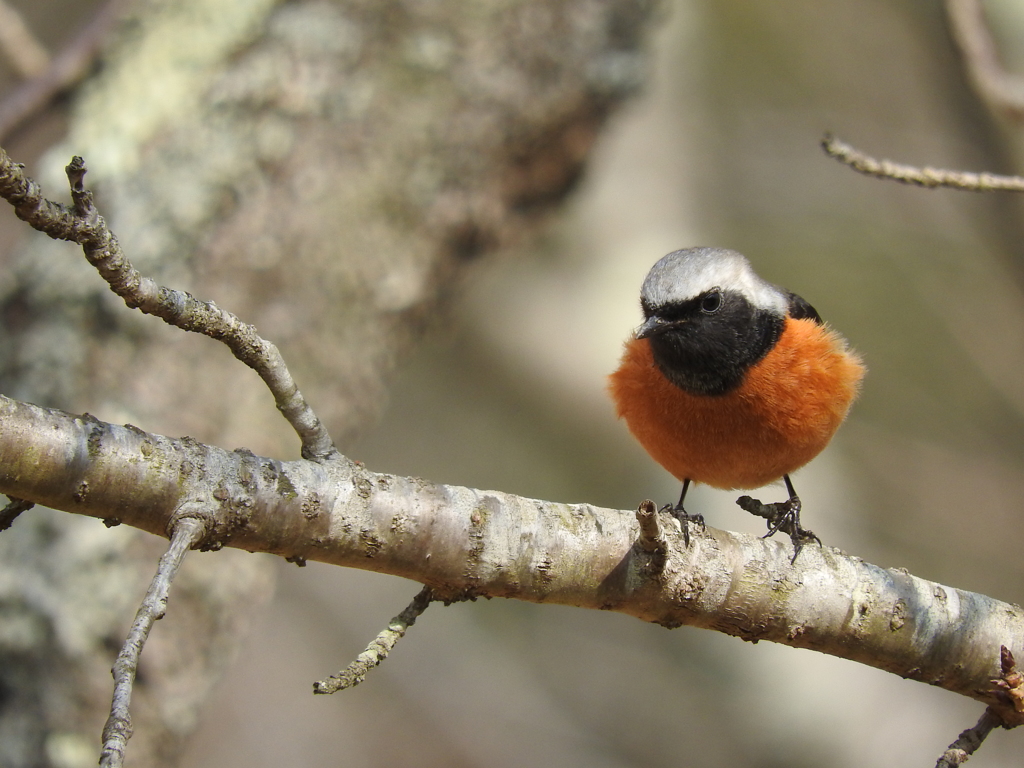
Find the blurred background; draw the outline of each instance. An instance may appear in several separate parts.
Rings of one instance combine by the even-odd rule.
[[[794,477],[807,524],[827,543],[884,567],[902,566],[918,576],[1015,603],[1021,599],[1024,476],[1024,218],[1018,197],[926,190],[865,178],[825,157],[817,144],[828,131],[870,153],[910,164],[1017,173],[1024,130],[991,113],[970,89],[940,3],[908,0],[666,0],[655,27],[651,68],[644,90],[615,115],[600,138],[578,189],[540,237],[478,264],[414,351],[401,362],[384,415],[348,452],[375,470],[544,498],[631,509],[642,499],[675,500],[678,484],[646,456],[616,419],[603,387],[627,335],[639,323],[638,288],[647,270],[663,253],[691,245],[719,245],[745,252],[761,276],[803,295],[861,353],[869,369],[862,397],[829,449]],[[978,703],[852,663],[684,627],[671,632],[621,616],[557,607],[491,601],[430,608],[383,666],[354,691],[314,699],[310,684],[347,664],[417,592],[417,585],[399,579],[312,564],[302,569],[280,562],[276,592],[216,690],[184,763],[189,766],[678,766],[927,765],[982,712]],[[1024,1],[990,0],[985,6],[1007,63],[1024,71]],[[689,505],[716,527],[760,533],[763,525],[734,506],[734,494],[697,488]],[[44,1],[19,4],[43,35],[59,41],[90,3]],[[13,136],[6,149],[28,162],[62,134],[59,106]],[[1020,734],[999,731],[972,760],[972,766],[1002,766],[1020,754]],[[4,221],[8,244],[22,236]],[[782,498],[781,486],[758,495]]]

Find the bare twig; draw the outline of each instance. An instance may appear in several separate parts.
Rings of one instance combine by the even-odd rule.
[[[937,762],[937,768],[953,768],[962,764],[978,749],[993,729],[997,727],[1012,728],[1020,724],[1020,716],[1024,711],[1024,674],[1017,671],[1014,656],[1008,647],[1002,646],[1000,650],[1000,678],[991,681],[1000,700],[1000,707],[989,706],[976,725],[963,731],[941,756]]]
[[[990,710],[986,709],[976,725],[962,732],[940,757],[935,768],[953,768],[967,761],[972,754],[978,749],[992,730],[1001,725],[999,718]]]
[[[991,106],[1004,112],[1010,117],[1017,120],[1024,119],[1024,80],[1007,72],[1000,62],[996,46],[984,17],[984,12],[980,0],[946,0],[946,8],[953,36],[961,51],[971,80],[976,90]]]
[[[9,529],[14,521],[22,512],[26,511],[34,506],[33,502],[23,500],[17,498],[9,497],[9,502],[0,512],[0,532]]]
[[[946,170],[927,167],[922,168],[876,159],[827,134],[820,143],[827,154],[839,160],[857,171],[866,175],[894,180],[903,183],[930,188],[944,187],[970,191],[1009,191],[1024,192],[1024,176],[1005,176],[987,173],[976,173]]]
[[[31,78],[39,75],[50,65],[50,57],[48,52],[31,31],[18,11],[4,0],[0,0],[0,47],[11,65],[22,78]]]
[[[100,758],[100,765],[110,768],[118,768],[123,765],[125,749],[132,734],[132,727],[129,706],[140,655],[153,624],[165,615],[170,586],[187,552],[201,540],[206,532],[205,522],[197,517],[181,517],[174,527],[168,549],[161,559],[156,573],[137,613],[129,633],[112,669],[115,684],[110,715],[102,731],[103,747]]]
[[[353,687],[363,681],[369,670],[377,666],[386,658],[397,642],[413,624],[435,598],[431,587],[424,587],[407,607],[397,616],[393,618],[389,624],[348,667],[325,680],[314,682],[314,694],[330,694]]]
[[[43,71],[33,73],[34,77],[9,94],[0,104],[0,141],[25,120],[49,103],[55,96],[83,79],[95,61],[103,41],[129,0],[108,0],[91,19],[59,53],[51,59]]]
[[[322,460],[338,455],[327,430],[303,397],[276,346],[258,335],[256,328],[210,302],[201,301],[186,292],[163,287],[134,268],[94,205],[92,195],[83,185],[86,168],[83,160],[76,156],[66,168],[74,206],[68,207],[46,199],[36,183],[0,148],[0,195],[10,202],[19,218],[55,239],[69,240],[82,246],[87,259],[128,306],[162,319],[170,325],[209,336],[226,344],[238,360],[255,370],[272,392],[278,408],[299,435],[304,458]]]

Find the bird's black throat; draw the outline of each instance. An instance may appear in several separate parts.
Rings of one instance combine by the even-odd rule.
[[[754,307],[743,295],[733,292],[723,292],[721,304],[713,313],[702,310],[706,293],[685,301],[672,303],[657,307],[644,307],[646,318],[657,317],[663,324],[646,335],[650,343],[655,364],[669,381],[689,393],[706,396],[722,396],[740,386],[747,371],[771,351],[784,330],[785,317],[776,313]]]

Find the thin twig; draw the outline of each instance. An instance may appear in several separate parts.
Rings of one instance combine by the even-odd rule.
[[[14,521],[21,513],[30,509],[34,506],[33,502],[11,497],[9,497],[9,502],[0,512],[0,532],[4,531],[11,527]]]
[[[929,188],[945,187],[969,191],[1024,191],[1024,176],[1005,176],[987,173],[976,173],[946,170],[927,167],[922,168],[876,159],[827,134],[820,143],[826,153],[865,175],[889,179],[908,184]]]
[[[937,763],[937,768],[953,768],[962,764],[978,749],[993,729],[997,727],[1011,728],[1021,724],[1021,715],[1024,711],[1024,675],[1017,670],[1014,656],[1008,647],[1000,646],[1000,661],[1001,677],[991,680],[1001,704],[988,707],[976,725],[962,732],[940,757]]]
[[[300,437],[303,458],[322,460],[338,455],[328,432],[300,392],[277,347],[259,336],[256,328],[210,302],[202,301],[183,291],[163,287],[134,268],[96,208],[91,194],[83,185],[86,169],[83,159],[76,156],[66,168],[74,206],[70,207],[45,199],[39,186],[0,147],[0,195],[11,203],[18,217],[53,238],[73,241],[83,248],[86,257],[112,289],[127,305],[184,330],[204,334],[227,345],[236,358],[256,371],[273,394],[277,407]]]
[[[992,730],[1001,725],[997,716],[987,709],[976,725],[962,732],[940,757],[935,768],[953,768],[967,761],[972,754],[978,749]]]
[[[58,54],[54,56],[44,70],[6,96],[0,104],[0,141],[20,124],[45,106],[57,95],[83,79],[95,62],[103,42],[129,0],[108,0],[95,14],[92,18]]]
[[[348,667],[326,679],[314,683],[314,694],[331,694],[354,686],[362,682],[369,670],[377,666],[386,658],[397,642],[413,624],[435,598],[431,587],[424,587],[404,610],[390,621],[388,625]]]
[[[1024,119],[1024,80],[1007,72],[999,60],[998,52],[979,0],[947,0],[946,7],[953,37],[961,51],[970,78],[976,90],[991,106],[1004,112],[1010,117],[1017,120]]]
[[[154,623],[165,615],[170,586],[186,554],[202,539],[206,532],[205,522],[197,517],[183,517],[174,527],[168,549],[161,559],[157,570],[112,670],[115,683],[110,715],[102,731],[103,746],[99,763],[106,768],[118,768],[123,765],[125,749],[133,731],[129,708],[133,686],[142,649]]]
[[[21,14],[5,0],[0,0],[0,48],[11,65],[22,78],[31,78],[39,75],[50,65],[50,57],[48,52],[27,26]]]

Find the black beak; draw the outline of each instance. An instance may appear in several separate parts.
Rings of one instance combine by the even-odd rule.
[[[655,315],[648,318],[636,331],[636,339],[642,339],[659,335],[682,325],[686,321],[667,321]]]

